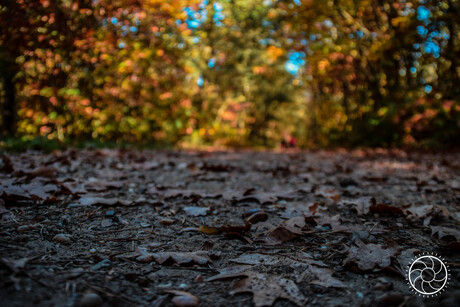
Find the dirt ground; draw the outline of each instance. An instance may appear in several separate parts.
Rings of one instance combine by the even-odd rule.
[[[460,306],[460,152],[431,153],[375,150],[299,152],[203,152],[100,150],[87,149],[48,153],[30,151],[22,154],[4,154],[0,160],[0,299],[3,306],[305,306]],[[447,285],[430,297],[422,296],[408,284],[407,272],[414,259],[425,254],[434,255],[442,260],[449,272]],[[440,288],[439,284],[422,284],[427,294]]]

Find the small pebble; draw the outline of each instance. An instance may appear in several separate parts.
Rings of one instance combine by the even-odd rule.
[[[199,299],[195,296],[189,293],[180,291],[176,291],[177,295],[172,299],[172,303],[176,306],[181,307],[193,307],[198,305],[199,301]]]
[[[67,234],[57,234],[57,235],[53,237],[53,241],[57,242],[58,243],[69,243],[73,240],[72,239],[71,235]]]
[[[82,298],[80,302],[80,306],[83,307],[96,307],[102,305],[103,301],[101,297],[98,294],[90,292],[91,293],[86,293]]]

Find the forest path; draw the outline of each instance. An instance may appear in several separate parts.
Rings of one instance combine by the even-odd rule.
[[[0,162],[0,295],[4,306],[48,305],[66,306],[191,306],[309,305],[314,306],[364,305],[401,306],[454,306],[460,299],[460,156],[458,152],[430,153],[377,150],[298,152],[198,152],[105,150],[69,150],[50,154],[30,151],[22,154],[4,154]],[[406,269],[413,259],[425,252],[438,255],[450,268],[449,284],[434,298],[427,299],[416,295],[407,284]],[[443,285],[431,284],[428,293]]]

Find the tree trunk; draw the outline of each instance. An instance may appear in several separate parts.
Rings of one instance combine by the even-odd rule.
[[[13,80],[14,74],[8,66],[4,71],[3,76],[4,95],[3,104],[2,121],[3,129],[3,134],[9,137],[15,136],[16,128],[16,98],[15,85]]]

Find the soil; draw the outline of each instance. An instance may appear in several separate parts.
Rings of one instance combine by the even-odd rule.
[[[249,152],[198,152],[71,149],[52,153],[30,151],[19,154],[4,154],[0,163],[0,292],[1,306],[134,306],[304,306],[457,306],[460,301],[460,152],[431,153],[390,150]],[[407,271],[416,257],[435,254],[449,268],[448,283],[431,297],[421,295],[408,284]],[[425,292],[435,292],[437,286]]]

